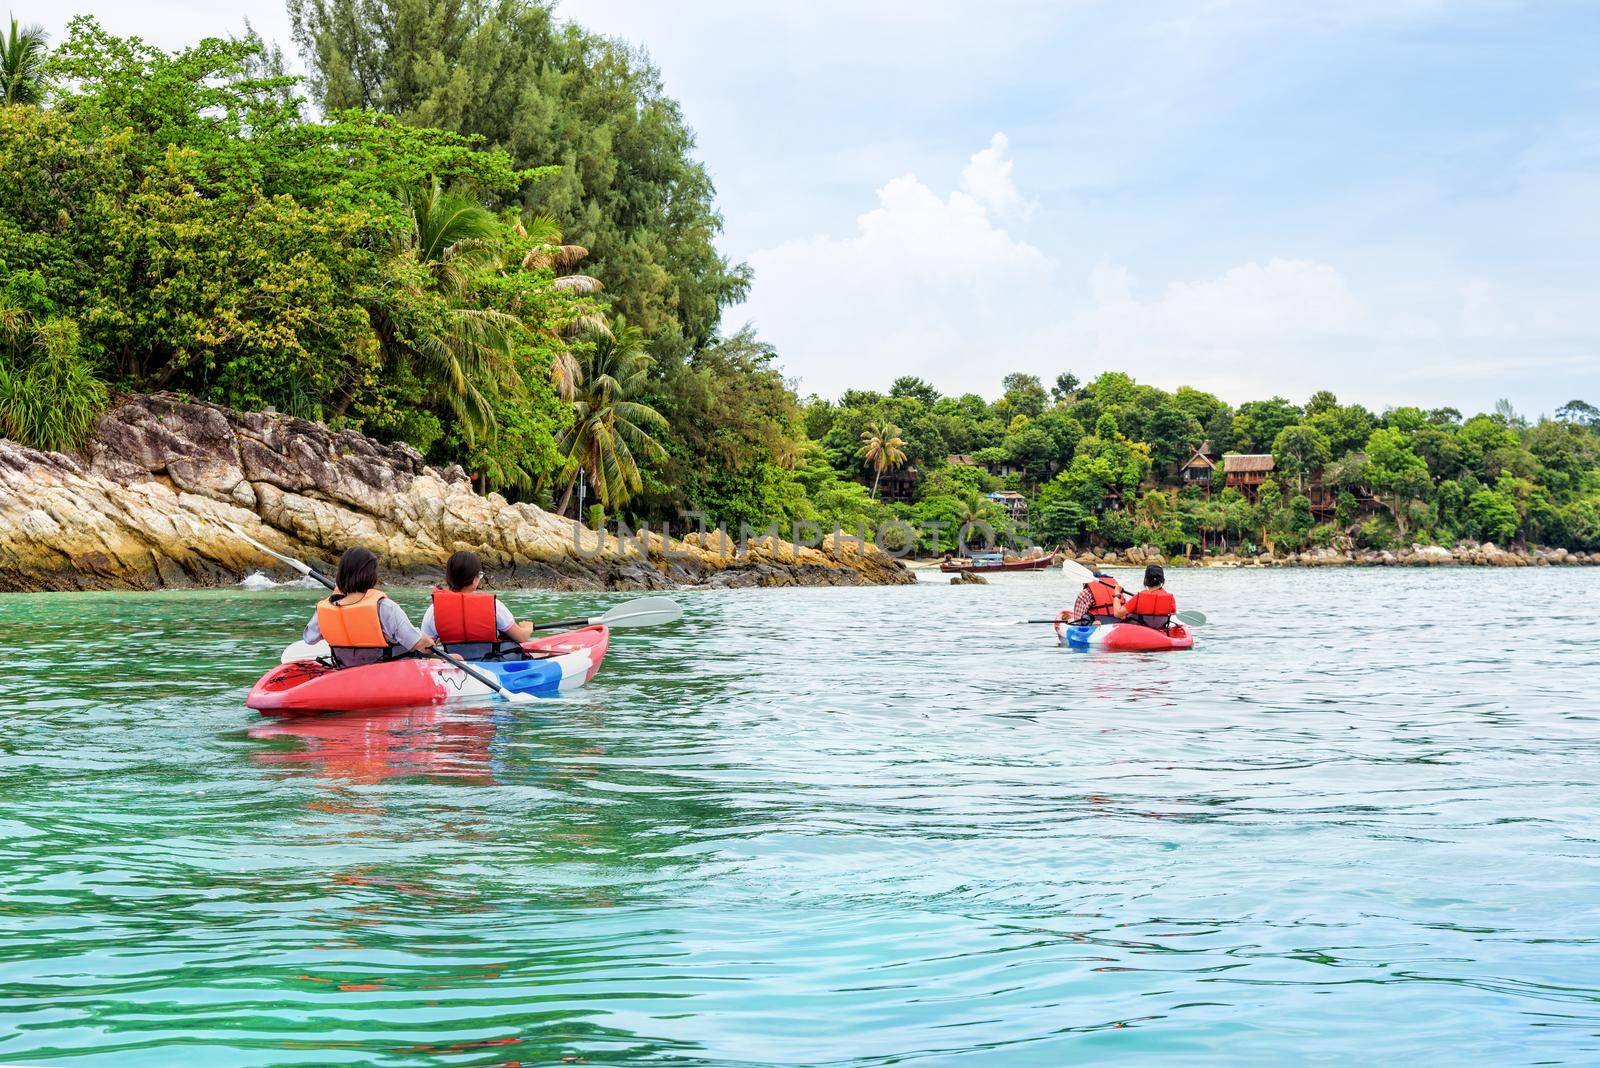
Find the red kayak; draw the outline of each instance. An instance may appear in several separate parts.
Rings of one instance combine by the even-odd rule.
[[[331,712],[431,706],[448,702],[500,700],[499,694],[455,666],[434,658],[409,656],[400,659],[354,667],[338,668],[316,659],[302,659],[279,665],[259,679],[247,697],[246,706],[267,715],[288,716]],[[533,656],[529,660],[473,661],[472,667],[495,678],[509,691],[550,697],[587,683],[595,675],[609,646],[609,629],[602,624],[523,643],[523,649]]]
[[[1064,626],[1058,623],[1055,629],[1063,644],[1073,648],[1113,651],[1155,651],[1186,650],[1194,647],[1193,634],[1181,624],[1174,623],[1165,631],[1135,623],[1124,622],[1094,626]]]

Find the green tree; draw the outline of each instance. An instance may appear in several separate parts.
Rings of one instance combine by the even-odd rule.
[[[1515,503],[1510,496],[1495,490],[1484,489],[1473,493],[1468,503],[1468,510],[1477,532],[1483,539],[1506,544],[1514,539],[1521,522]]]
[[[1302,414],[1300,409],[1282,397],[1274,397],[1266,401],[1248,401],[1238,406],[1233,419],[1232,432],[1232,446],[1236,451],[1256,453],[1270,449],[1278,434],[1283,429],[1301,421]]]
[[[1005,375],[1002,383],[1003,393],[1000,403],[1009,415],[1020,414],[1033,418],[1043,413],[1049,402],[1048,395],[1038,376],[1018,372]]]
[[[1399,536],[1405,537],[1411,503],[1425,495],[1431,485],[1427,466],[1410,448],[1403,434],[1399,430],[1380,428],[1370,434],[1365,450],[1367,462],[1367,477],[1376,492],[1389,495],[1387,502]]]
[[[1327,438],[1331,456],[1338,457],[1361,448],[1376,425],[1375,419],[1369,411],[1360,405],[1340,406],[1329,393],[1324,397],[1318,393],[1320,407],[1314,412],[1308,412],[1304,423],[1323,434]]]
[[[1255,515],[1255,527],[1259,532],[1260,540],[1267,548],[1269,553],[1275,552],[1277,539],[1284,526],[1284,504],[1282,490],[1274,479],[1268,478],[1259,487],[1257,501],[1254,509]]]
[[[940,394],[932,385],[922,378],[910,375],[897,377],[892,384],[889,394],[891,398],[909,398],[918,400],[928,407],[932,407],[940,398]]]
[[[593,333],[588,349],[580,356],[582,375],[573,407],[575,417],[560,439],[560,448],[573,474],[557,510],[565,515],[580,471],[584,473],[598,501],[614,514],[642,485],[636,452],[646,457],[661,455],[662,448],[649,431],[665,428],[665,421],[653,408],[634,399],[643,389],[651,362],[642,333],[620,319],[609,331]]]
[[[1150,413],[1139,438],[1149,445],[1152,462],[1160,471],[1182,463],[1201,442],[1204,430],[1197,419],[1175,403],[1164,401]]]
[[[50,84],[44,70],[47,51],[47,37],[42,28],[37,26],[20,27],[16,19],[11,17],[8,35],[0,43],[0,104],[36,104],[42,101]]]
[[[1600,429],[1600,409],[1582,400],[1576,399],[1568,402],[1557,410],[1557,418],[1577,424],[1592,430]]]
[[[1306,475],[1319,470],[1331,458],[1331,447],[1326,436],[1314,428],[1304,424],[1298,424],[1284,428],[1278,434],[1271,445],[1277,469],[1294,478],[1296,487],[1303,491],[1306,485]]]
[[[1058,403],[1067,402],[1075,396],[1081,383],[1077,376],[1069,372],[1063,372],[1057,375],[1050,389],[1051,398]]]
[[[1309,542],[1311,532],[1316,523],[1310,499],[1303,494],[1297,494],[1289,499],[1287,506],[1282,515],[1278,533],[1278,541],[1292,550],[1302,550]]]
[[[494,407],[490,398],[497,384],[513,378],[513,333],[518,321],[506,312],[476,304],[474,289],[484,274],[501,266],[500,225],[493,215],[468,197],[446,193],[436,177],[426,188],[406,198],[409,223],[396,242],[397,260],[389,266],[388,278],[396,284],[371,287],[362,300],[386,360],[405,359],[425,392],[448,406],[469,446],[495,429]],[[343,414],[355,393],[349,389],[335,414]],[[421,271],[406,270],[414,262]]]
[[[861,443],[856,455],[875,471],[870,495],[876,500],[881,475],[887,470],[893,470],[905,464],[904,441],[899,427],[890,422],[881,421],[860,432]]]
[[[558,172],[520,192],[522,208],[553,217],[568,236],[590,252],[593,273],[605,280],[616,310],[647,335],[665,366],[712,340],[722,308],[743,298],[751,278],[747,267],[730,264],[714,246],[722,226],[708,172],[694,157],[694,136],[644,53],[620,41],[555,21],[548,6],[531,0],[289,0],[294,35],[312,75],[313,97],[330,112],[359,107],[398,117],[407,124],[478,136],[509,153],[520,168],[554,164]]]
[[[650,401],[672,428],[663,441],[666,453],[638,506],[653,515],[672,517],[692,507],[731,527],[742,521],[760,525],[806,517],[794,513],[790,483],[814,447],[806,434],[805,415],[776,365],[777,353],[747,326],[729,337],[717,339],[651,382]]]
[[[38,322],[18,306],[0,303],[0,435],[46,451],[71,451],[83,445],[107,399],[107,389],[80,352],[78,326],[69,319],[59,318]]]
[[[1342,489],[1337,493],[1335,509],[1335,522],[1341,530],[1349,530],[1359,517],[1360,512],[1359,503],[1355,495],[1347,489]]]

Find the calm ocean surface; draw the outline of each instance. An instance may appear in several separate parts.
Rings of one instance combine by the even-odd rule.
[[[992,628],[988,621],[1051,614],[1074,592],[1060,574],[995,577],[987,587],[685,592],[686,620],[667,629],[619,632],[593,686],[540,706],[345,716],[283,726],[244,710],[244,691],[303,625],[314,590],[0,597],[10,661],[0,691],[0,1063],[119,1065],[889,1064],[1304,1063],[1596,1064],[1600,1055],[1600,569],[1174,572],[1179,604],[1211,616],[1191,654],[1081,654],[1056,648],[1047,627]],[[504,598],[524,617],[597,610],[626,598],[513,593]],[[398,593],[416,619],[425,594]]]

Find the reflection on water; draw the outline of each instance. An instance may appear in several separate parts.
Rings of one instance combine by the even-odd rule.
[[[0,597],[13,663],[0,688],[0,1062],[140,1064],[1056,1064],[1088,1061],[1582,1063],[1600,1061],[1600,951],[1594,931],[1600,737],[1590,621],[1600,573],[1543,570],[1182,573],[1172,583],[1182,603],[1212,617],[1192,654],[1068,654],[1046,628],[990,625],[1054,612],[1071,597],[1059,574],[998,576],[987,587],[687,592],[685,625],[619,635],[595,685],[560,702],[271,721],[244,711],[242,693],[303,624],[312,592]],[[617,599],[511,593],[519,615],[553,616]],[[95,619],[105,648],[86,656],[82,620]]]
[[[250,737],[273,743],[251,753],[256,763],[286,771],[306,771],[323,778],[359,783],[375,783],[402,776],[421,775],[460,779],[476,784],[491,783],[491,745],[496,729],[493,715],[480,711],[465,712],[440,708],[424,708],[363,715],[345,715],[279,720],[249,730]]]

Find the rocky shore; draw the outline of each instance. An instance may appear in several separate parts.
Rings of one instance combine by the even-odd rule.
[[[1600,565],[1600,552],[1573,552],[1560,548],[1504,549],[1492,543],[1463,542],[1454,547],[1416,544],[1404,551],[1321,548],[1276,555],[1240,555],[1232,552],[1188,560],[1180,556],[1168,558],[1153,546],[1116,551],[1077,553],[1074,558],[1084,563],[1106,566],[1142,567],[1152,562],[1171,566],[1244,567],[1406,566],[1411,567],[1454,566],[1489,566],[1504,567]]]
[[[578,540],[573,523],[528,504],[511,504],[498,494],[479,495],[461,468],[433,469],[415,450],[275,413],[246,413],[162,395],[126,397],[100,419],[95,437],[80,456],[46,453],[0,439],[0,591],[138,589],[232,585],[256,570],[278,578],[295,577],[234,535],[224,523],[232,522],[263,544],[326,568],[348,545],[365,545],[384,557],[387,581],[434,581],[450,552],[467,548],[480,554],[495,585],[577,589],[903,584],[915,579],[896,559],[852,539],[825,540],[820,549],[754,543],[745,548],[711,536],[600,541],[591,531]]]

